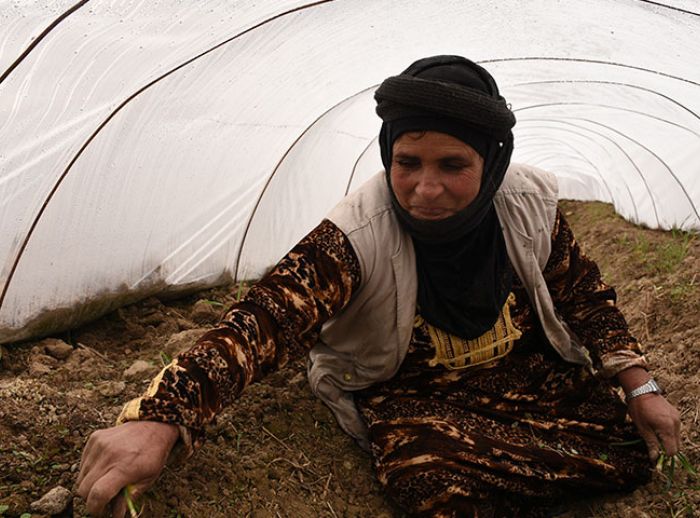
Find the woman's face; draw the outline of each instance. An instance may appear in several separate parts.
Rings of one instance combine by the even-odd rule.
[[[483,158],[470,146],[450,135],[433,131],[403,133],[393,144],[392,161],[390,175],[392,187],[400,205],[414,218],[422,220],[440,220],[451,216],[465,208],[474,200],[479,192],[483,171]]]

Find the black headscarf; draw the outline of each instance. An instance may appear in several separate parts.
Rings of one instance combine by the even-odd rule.
[[[418,284],[418,303],[421,314],[432,325],[463,338],[477,338],[493,326],[511,290],[512,274],[501,229],[493,203],[493,198],[503,179],[513,150],[512,128],[515,123],[514,116],[499,93],[495,81],[485,69],[463,57],[455,56],[435,56],[417,61],[399,75],[386,79],[376,91],[377,112],[383,121],[379,139],[381,154],[392,196],[392,202],[400,222],[412,237],[416,253]],[[417,220],[401,207],[393,191],[390,178],[393,143],[400,135],[410,131],[437,131],[458,138],[475,149],[485,161],[480,190],[476,198],[466,208],[454,215],[439,221]]]

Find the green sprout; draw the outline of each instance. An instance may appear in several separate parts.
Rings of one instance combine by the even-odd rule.
[[[164,351],[159,351],[159,355],[163,366],[166,366],[172,362],[172,357],[169,355]]]
[[[134,502],[132,498],[133,487],[131,485],[127,485],[123,490],[123,496],[126,502],[128,510],[129,510],[130,518],[139,518],[140,514],[140,511],[137,506]]]
[[[669,456],[663,451],[659,455],[656,465],[657,470],[666,478],[666,490],[670,490],[674,486],[676,469],[678,467],[684,470],[690,478],[697,479],[698,477],[698,471],[681,451],[671,456]]]
[[[246,281],[243,281],[239,283],[237,288],[237,292],[235,296],[235,300],[236,302],[240,302],[244,292],[246,283],[244,282]]]

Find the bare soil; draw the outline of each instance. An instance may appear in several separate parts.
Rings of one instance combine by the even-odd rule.
[[[219,315],[235,298],[234,288],[213,290],[171,302],[152,298],[121,309],[93,323],[57,337],[71,346],[47,348],[47,342],[36,341],[4,346],[0,363],[0,516],[16,517],[30,512],[30,504],[58,484],[72,490],[84,442],[93,430],[112,425],[124,401],[138,395],[164,362],[215,324]],[[384,497],[374,477],[370,459],[340,431],[329,411],[309,393],[302,358],[250,388],[234,407],[224,412],[208,431],[206,444],[189,462],[179,466],[171,465],[143,500],[144,516],[169,517],[402,517]],[[635,335],[643,342],[655,376],[683,415],[683,450],[693,465],[700,466],[700,326],[697,321],[700,307],[700,238],[691,234],[643,229],[625,222],[605,204],[564,202],[564,210],[587,254],[597,259],[606,280],[617,288],[619,302]],[[629,495],[614,495],[582,502],[564,516],[629,517],[700,516],[700,482],[677,468],[672,485],[660,472],[653,482]],[[84,505],[77,497],[63,516],[84,516]],[[126,377],[123,373],[139,359],[146,362],[141,373]]]

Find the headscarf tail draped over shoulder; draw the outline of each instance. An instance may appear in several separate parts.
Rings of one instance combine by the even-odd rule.
[[[395,211],[401,224],[411,235],[416,251],[418,283],[418,305],[421,315],[431,324],[452,334],[469,339],[480,337],[494,325],[510,292],[512,281],[512,273],[502,233],[493,202],[494,196],[503,180],[513,149],[512,129],[516,119],[499,92],[493,77],[482,67],[460,56],[434,56],[417,61],[399,75],[387,78],[375,92],[376,110],[383,122],[379,138],[380,148]],[[484,160],[484,170],[480,190],[475,200],[460,212],[443,220],[431,221],[414,219],[399,203],[393,190],[390,177],[393,143],[401,134],[412,131],[435,131],[445,133],[461,140],[476,150]]]

